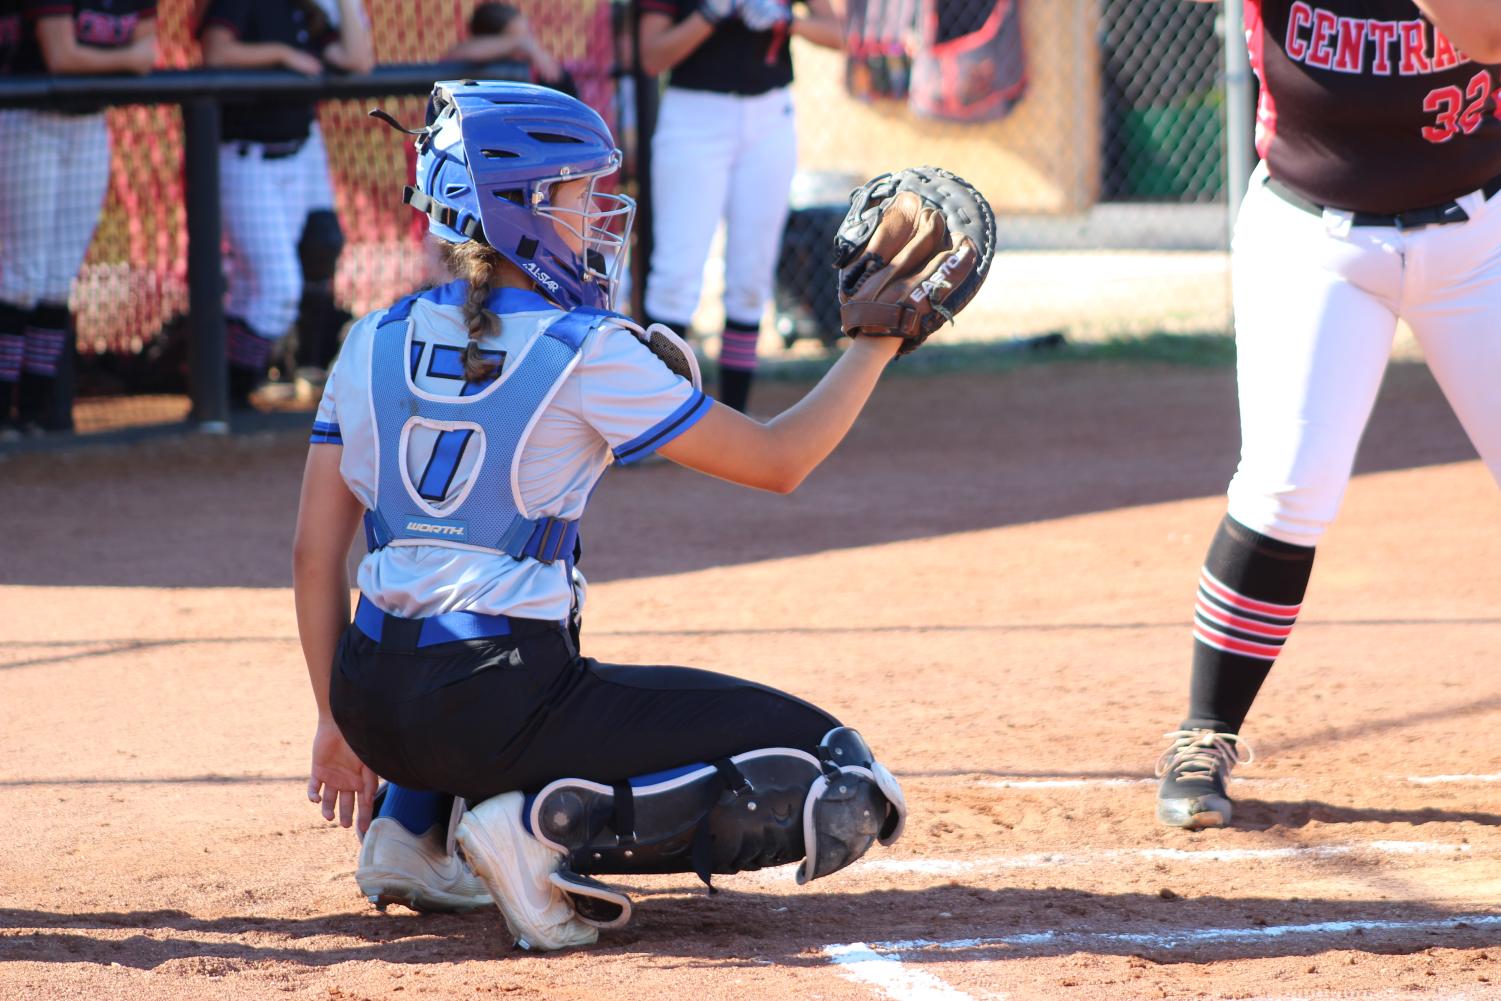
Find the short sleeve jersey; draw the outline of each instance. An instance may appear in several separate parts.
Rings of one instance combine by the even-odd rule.
[[[1497,118],[1498,67],[1476,64],[1424,17],[1411,0],[1247,0],[1247,32],[1252,62],[1262,84],[1257,121],[1257,147],[1272,176],[1318,204],[1351,210],[1386,213],[1438,205],[1475,190],[1501,172],[1501,119]]]
[[[316,6],[291,0],[210,0],[200,27],[200,34],[212,26],[226,29],[239,41],[246,43],[282,43],[321,58],[323,51],[339,37],[326,15],[315,19]],[[221,135],[227,141],[247,141],[269,143],[294,142],[308,137],[316,111],[313,103],[261,100],[254,104],[225,103],[222,114]]]
[[[794,77],[787,28],[753,32],[737,18],[732,17],[717,25],[712,35],[670,72],[669,85],[680,88],[752,96],[790,85]],[[666,14],[677,24],[692,15],[699,6],[697,0],[641,0],[641,13]]]
[[[77,44],[96,48],[120,48],[131,44],[138,25],[156,15],[156,0],[78,0],[74,2],[58,2],[54,0],[14,0],[0,4],[0,72],[16,75],[40,75],[48,72],[37,34],[37,23],[45,18],[66,17],[72,19]]]
[[[577,364],[542,411],[527,439],[512,481],[520,509],[529,517],[579,518],[597,479],[612,462],[629,463],[644,458],[694,425],[712,406],[705,395],[666,367],[629,329],[609,322],[585,338]],[[572,606],[573,586],[564,560],[550,564],[461,549],[418,545],[387,547],[365,555],[358,572],[359,589],[386,612],[412,619],[458,610],[548,620],[564,620]],[[328,380],[310,441],[343,445],[340,471],[351,492],[369,509],[376,499],[378,450],[370,403],[371,344],[385,312],[377,312],[354,324]],[[414,339],[427,345],[413,375],[418,389],[440,395],[459,396],[464,382],[430,363],[438,354],[459,351],[468,343],[460,306],[463,286],[455,284],[427,293],[411,310]],[[480,347],[502,360],[521,357],[528,344],[564,314],[536,293],[504,288],[490,302],[502,321],[500,333],[483,339]],[[435,431],[413,427],[407,462],[423,464],[435,447]],[[452,480],[456,491],[469,476],[477,449],[466,449],[458,458]]]

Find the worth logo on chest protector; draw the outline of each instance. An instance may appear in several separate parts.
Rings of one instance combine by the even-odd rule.
[[[427,534],[444,537],[452,537],[461,538],[466,534],[466,527],[461,524],[409,520],[405,527],[406,531]]]

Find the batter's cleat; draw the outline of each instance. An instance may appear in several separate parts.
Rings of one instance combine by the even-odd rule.
[[[1157,802],[1157,818],[1164,825],[1186,829],[1197,829],[1226,826],[1231,822],[1233,807],[1226,790],[1229,774],[1236,763],[1250,763],[1254,757],[1252,749],[1237,734],[1216,732],[1210,729],[1175,730],[1163,736],[1171,742],[1157,762],[1156,775],[1161,778]]]
[[[488,799],[464,813],[456,831],[459,849],[490,892],[518,946],[530,950],[547,951],[594,944],[598,938],[598,929],[579,918],[567,895],[552,879],[564,860],[562,853],[550,849],[526,830],[522,820],[525,798],[521,792],[510,792]]]
[[[484,884],[457,853],[448,853],[437,830],[420,836],[413,834],[398,820],[387,817],[374,819],[363,839],[356,876],[361,892],[382,911],[395,902],[419,912],[460,913],[481,910],[492,906],[492,899]]]

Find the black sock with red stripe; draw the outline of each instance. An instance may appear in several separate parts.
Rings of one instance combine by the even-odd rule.
[[[1295,622],[1303,600],[1314,561],[1315,548],[1288,544],[1252,531],[1227,515],[1213,540],[1202,571],[1194,619],[1194,647],[1189,715],[1182,725],[1184,729],[1208,728],[1220,732],[1237,733]]]

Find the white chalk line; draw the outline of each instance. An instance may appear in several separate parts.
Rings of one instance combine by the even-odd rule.
[[[1324,859],[1363,855],[1413,855],[1470,853],[1469,844],[1444,844],[1414,841],[1375,840],[1369,842],[1271,848],[1190,850],[1166,848],[1109,849],[1081,852],[1043,852],[1014,856],[999,856],[965,859],[915,859],[901,860],[867,859],[861,862],[862,869],[898,873],[915,873],[929,875],[955,875],[964,873],[1139,861],[1166,861],[1191,863],[1299,859]]]
[[[940,877],[986,874],[1029,869],[1054,869],[1072,866],[1127,865],[1136,862],[1213,863],[1295,860],[1322,860],[1352,857],[1443,855],[1469,855],[1472,849],[1470,844],[1387,840],[1364,842],[1266,848],[1188,850],[1171,848],[1111,849],[1075,852],[1040,852],[1009,856],[988,856],[964,858],[889,859],[866,857],[857,864],[862,871]],[[794,869],[789,866],[737,874],[736,880],[749,884],[791,884],[794,880]]]
[[[1150,932],[1101,932],[1047,931],[1004,936],[939,941],[920,939],[870,943],[867,947],[877,953],[899,954],[923,951],[957,951],[996,946],[1005,946],[1020,949],[1063,946],[1085,949],[1095,946],[1128,946],[1172,950],[1198,945],[1230,943],[1252,943],[1276,940],[1346,936],[1358,933],[1405,933],[1483,928],[1501,928],[1501,914],[1465,914],[1442,919],[1405,921],[1371,919],[1238,928],[1223,927],[1161,930]],[[828,946],[826,952],[839,946]]]
[[[1358,933],[1390,934],[1501,927],[1501,914],[1471,914],[1424,921],[1369,920],[1337,921],[1244,928],[1202,928],[1140,933],[1047,931],[1004,936],[935,941],[922,939],[826,945],[822,950],[844,977],[875,987],[894,1001],[974,1001],[973,997],[932,974],[902,963],[902,953],[969,950],[998,946],[1024,950],[1058,946],[1082,951],[1099,946],[1126,946],[1172,951],[1186,946],[1348,936]],[[1449,1001],[1459,1001],[1464,995],[1454,995]]]
[[[1159,780],[1154,778],[1092,778],[1058,777],[1019,779],[987,780],[978,783],[984,787],[1016,790],[1039,789],[1107,788],[1156,785]],[[1392,776],[1388,779],[1419,785],[1452,784],[1501,784],[1501,773]],[[1234,784],[1262,787],[1307,784],[1304,780],[1293,777],[1234,776]]]
[[[823,951],[835,965],[838,972],[849,979],[875,987],[897,1001],[973,1001],[972,996],[956,989],[931,973],[906,966],[896,957],[878,953],[863,943],[826,946]]]

